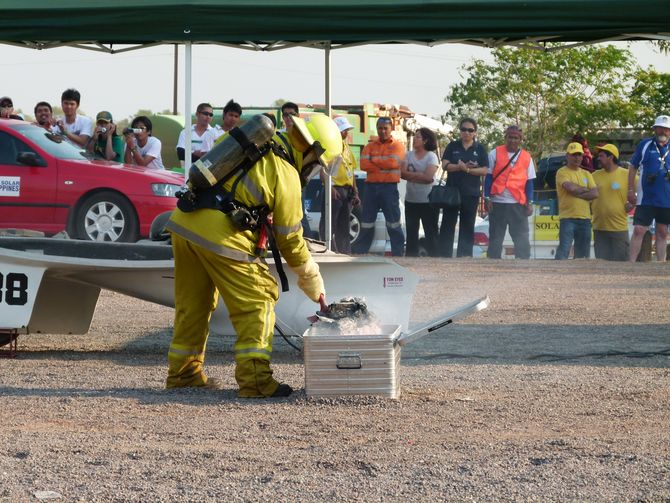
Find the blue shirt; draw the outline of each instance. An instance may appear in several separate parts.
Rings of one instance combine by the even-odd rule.
[[[488,153],[483,145],[476,141],[466,150],[459,139],[449,143],[443,154],[442,159],[447,161],[451,164],[457,164],[460,159],[466,163],[470,161],[475,161],[478,166],[488,168],[489,164]],[[447,180],[446,185],[455,186],[459,187],[462,196],[475,196],[480,197],[481,177],[468,174],[462,171],[455,171],[447,173]]]
[[[638,199],[636,204],[640,205],[670,208],[670,182],[667,177],[670,170],[670,155],[668,155],[669,143],[662,147],[658,145],[654,138],[648,138],[639,143],[631,159],[631,165],[637,169],[641,169],[637,189]]]

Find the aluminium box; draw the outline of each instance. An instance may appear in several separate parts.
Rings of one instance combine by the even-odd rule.
[[[323,327],[317,323],[308,329],[303,336],[305,365],[305,387],[307,396],[362,395],[378,395],[390,398],[398,398],[400,394],[400,379],[399,372],[401,348],[397,341],[400,334],[401,325],[381,325],[380,335],[331,335],[318,333]]]
[[[314,323],[303,335],[303,349],[305,365],[305,389],[307,396],[368,395],[376,395],[396,399],[400,397],[400,363],[402,346],[426,336],[472,313],[486,308],[491,300],[486,296],[471,302],[457,309],[423,325],[409,333],[401,333],[401,326],[396,324],[381,325],[379,330],[382,334],[368,335],[346,335],[334,334],[332,327],[322,322]]]

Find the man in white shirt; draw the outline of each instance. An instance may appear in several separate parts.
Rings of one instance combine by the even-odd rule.
[[[206,152],[202,150],[203,141],[207,133],[213,129],[211,123],[213,116],[213,107],[208,103],[200,103],[196,110],[196,123],[191,126],[191,162],[195,162],[198,159]],[[185,165],[185,129],[180,133],[176,147],[178,158],[182,167]]]
[[[76,147],[85,148],[92,137],[93,123],[89,117],[77,114],[80,103],[80,93],[75,89],[67,89],[62,93],[61,104],[64,113],[64,117],[59,118],[56,122],[57,130],[53,131],[62,134],[71,143]]]
[[[203,154],[212,149],[217,139],[235,127],[236,127],[240,120],[242,113],[242,107],[231,99],[226,105],[223,110],[223,122],[221,126],[214,127],[204,135],[201,149],[202,149]]]

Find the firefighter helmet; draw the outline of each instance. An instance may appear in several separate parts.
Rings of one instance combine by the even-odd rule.
[[[302,165],[297,167],[300,173],[301,181],[305,184],[322,167],[329,171],[332,166],[340,161],[343,148],[343,143],[339,129],[335,122],[326,115],[321,113],[313,113],[304,118],[293,117],[294,124],[288,132],[289,139],[294,148],[303,154]]]

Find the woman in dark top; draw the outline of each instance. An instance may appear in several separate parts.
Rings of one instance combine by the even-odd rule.
[[[440,231],[438,248],[441,256],[451,258],[453,254],[453,247],[456,224],[460,217],[457,257],[473,256],[474,229],[481,188],[481,178],[487,174],[488,164],[488,153],[484,146],[476,141],[477,123],[473,118],[464,118],[459,122],[460,140],[452,141],[445,150],[442,159],[442,169],[447,172],[447,185],[458,187],[461,195],[461,207],[449,208],[444,208]]]

